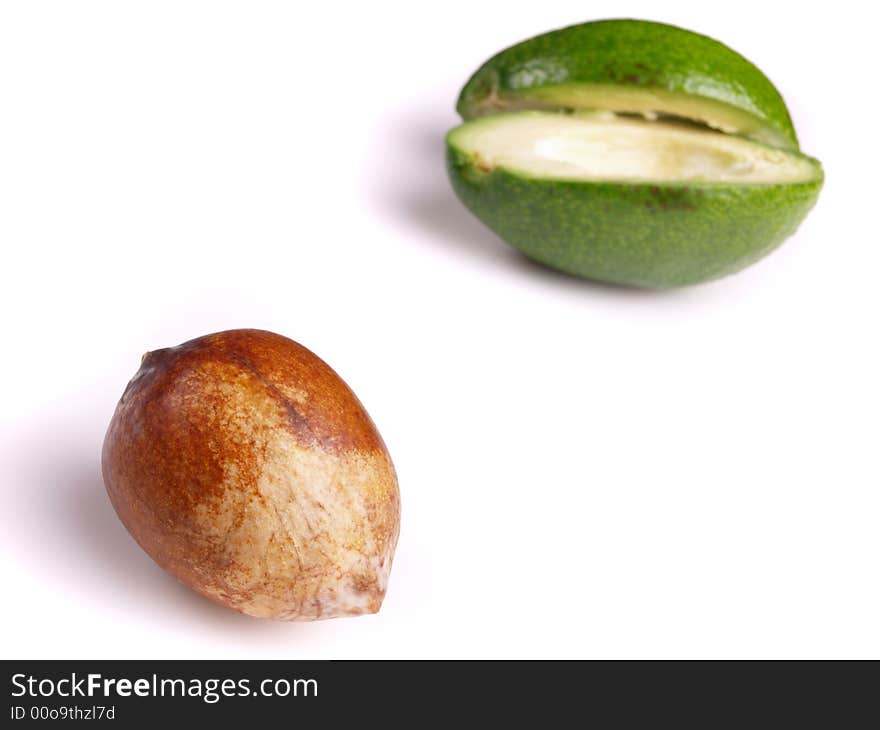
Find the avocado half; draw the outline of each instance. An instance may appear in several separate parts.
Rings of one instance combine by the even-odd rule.
[[[448,171],[455,193],[472,212],[510,244],[547,266],[587,278],[647,288],[666,288],[702,282],[736,272],[767,254],[793,233],[815,203],[824,180],[820,162],[801,153],[785,102],[770,81],[749,61],[717,41],[673,26],[637,20],[610,20],[583,24],[541,35],[502,51],[484,64],[464,86],[456,107],[466,122],[447,134]]]

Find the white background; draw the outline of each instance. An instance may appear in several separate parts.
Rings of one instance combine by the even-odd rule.
[[[381,3],[153,2],[4,2],[0,8],[0,231],[3,253],[0,556],[3,657],[341,658],[346,657],[880,657],[880,528],[877,183],[876,36],[864,3],[549,2]],[[453,107],[459,87],[487,56],[525,37],[577,21],[622,16],[665,20],[720,38],[762,67],[788,99],[804,150],[825,162],[827,181],[821,199],[796,236],[765,261],[728,280],[673,292],[642,293],[577,281],[527,263],[470,216],[451,194],[444,171],[442,136],[457,120]],[[377,616],[307,624],[254,620],[213,605],[170,579],[139,550],[114,515],[101,484],[99,456],[105,427],[143,352],[233,327],[262,327],[290,336],[311,348],[343,375],[372,413],[397,464],[403,499],[402,532],[385,606]]]

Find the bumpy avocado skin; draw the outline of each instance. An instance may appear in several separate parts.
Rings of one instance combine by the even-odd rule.
[[[816,160],[817,179],[801,183],[736,185],[719,183],[659,184],[552,180],[520,176],[500,168],[487,173],[476,166],[467,154],[448,144],[447,161],[451,183],[458,197],[475,215],[502,238],[529,257],[548,266],[580,277],[640,288],[661,289],[696,284],[737,272],[769,253],[794,232],[815,203],[822,185],[821,168]]]
[[[797,137],[783,98],[767,77],[749,61],[725,45],[708,37],[674,26],[647,21],[623,19],[584,23],[543,34],[515,45],[495,55],[481,66],[462,89],[456,108],[465,120],[500,109],[487,109],[484,103],[487,97],[514,98],[533,89],[565,84],[589,83],[663,89],[722,102],[746,111],[759,118],[789,142],[788,149],[799,149]]]

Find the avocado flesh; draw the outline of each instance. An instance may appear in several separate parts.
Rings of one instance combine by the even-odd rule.
[[[534,110],[576,112],[603,110],[619,113],[641,115],[648,119],[667,117],[688,120],[725,133],[739,135],[769,145],[787,149],[797,149],[790,137],[741,108],[716,100],[663,89],[606,84],[575,83],[545,86],[503,93],[494,87],[481,97],[469,99],[461,109],[464,119],[471,119],[507,111]]]
[[[621,118],[609,112],[573,114],[527,111],[481,117],[455,128],[447,135],[447,168],[455,194],[488,227],[527,256],[550,267],[584,278],[637,287],[660,289],[699,283],[734,273],[759,260],[792,235],[817,200],[824,179],[820,163],[798,152],[782,150],[689,123]]]
[[[703,184],[716,182],[746,184],[803,182],[821,177],[821,170],[811,158],[704,128],[675,122],[628,119],[609,113],[569,115],[530,111],[485,117],[462,125],[450,133],[448,142],[460,152],[473,157],[476,168],[488,172],[499,167],[524,176],[561,180],[604,181],[647,181],[667,184]]]

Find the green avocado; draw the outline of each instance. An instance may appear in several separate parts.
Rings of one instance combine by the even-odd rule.
[[[798,149],[798,142],[785,102],[770,80],[752,63],[722,43],[702,35],[667,24],[635,20],[603,20],[572,26],[534,37],[498,53],[480,67],[461,90],[456,109],[465,120],[502,111],[527,108],[563,110],[606,109],[617,112],[652,113],[693,119],[723,131],[737,133],[776,146]]]
[[[820,162],[801,153],[784,101],[762,73],[742,57],[716,41],[672,26],[633,20],[593,22],[545,34],[503,51],[482,66],[460,92],[458,109],[467,121],[447,134],[447,167],[453,187],[463,204],[506,241],[542,264],[582,277],[644,288],[665,288],[698,283],[733,273],[761,258],[793,233],[816,201],[824,179]]]

